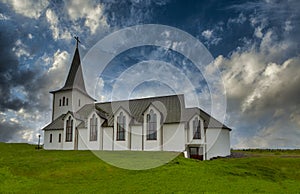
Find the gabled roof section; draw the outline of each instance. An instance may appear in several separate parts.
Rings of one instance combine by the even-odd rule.
[[[165,123],[169,123],[180,122],[181,113],[185,106],[184,101],[184,97],[181,93],[180,95],[165,96],[145,98],[138,99],[134,99],[122,101],[118,101],[99,103],[95,103],[95,108],[104,112],[107,113],[107,126],[113,126],[114,122],[114,113],[121,107],[129,113],[130,115],[136,122],[141,123],[143,122],[143,114],[146,109],[152,104],[159,104],[165,107],[167,111],[167,115],[165,119]]]
[[[79,52],[78,47],[76,47],[72,62],[67,78],[64,86],[60,89],[55,91],[51,91],[50,93],[53,93],[61,91],[76,89],[78,90],[85,95],[93,99],[93,98],[89,96],[86,90],[84,81],[82,69],[81,64],[80,56]]]
[[[213,117],[201,109],[196,107],[192,108],[186,108],[183,115],[184,115],[183,121],[189,121],[195,114],[200,115],[200,117],[204,119],[204,127],[205,129],[212,128],[217,128],[226,129],[230,131],[231,131],[231,129]]]
[[[63,118],[64,118],[66,114],[63,114],[60,116],[45,127],[41,130],[63,130],[64,126],[64,123]]]

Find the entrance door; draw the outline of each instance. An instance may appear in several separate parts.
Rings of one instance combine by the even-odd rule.
[[[199,147],[189,147],[190,154],[190,158],[196,159],[203,160],[203,157],[202,152],[200,155],[199,149],[200,151]]]

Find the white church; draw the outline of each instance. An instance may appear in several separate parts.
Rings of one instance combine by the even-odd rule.
[[[55,91],[50,91],[53,95],[52,114],[52,119],[51,123],[44,127],[44,149],[49,150],[106,150],[159,151],[185,152],[185,156],[202,160],[208,160],[214,157],[230,155],[230,131],[232,130],[199,108],[185,108],[185,102],[184,95],[161,96],[148,98],[132,99],[124,101],[102,102],[96,102],[86,91],[78,47],[78,42],[76,48],[70,69],[64,86],[60,89]]]

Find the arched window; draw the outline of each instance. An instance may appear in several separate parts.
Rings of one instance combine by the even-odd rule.
[[[68,106],[68,98],[66,98],[66,106]]]
[[[196,117],[193,121],[193,139],[201,139],[201,133],[200,120]]]
[[[61,99],[59,99],[59,106],[61,106]]]
[[[52,134],[50,134],[50,137],[49,142],[52,143]]]
[[[126,120],[125,115],[124,117],[123,112],[121,112],[117,118],[117,140],[120,141],[125,141],[125,134]]]
[[[97,119],[95,115],[95,113],[90,120],[90,141],[97,141]]]
[[[63,106],[65,106],[65,97],[63,97]]]
[[[156,140],[157,138],[157,117],[155,113],[154,114],[153,109],[152,111],[151,109],[149,114],[147,114],[147,140]]]
[[[72,142],[72,138],[73,126],[73,119],[72,121],[71,116],[69,116],[68,120],[66,122],[66,142]]]

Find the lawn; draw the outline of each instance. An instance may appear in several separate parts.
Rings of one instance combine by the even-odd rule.
[[[5,192],[30,193],[52,193],[56,192],[71,193],[166,193],[279,193],[299,193],[300,189],[300,151],[279,151],[257,150],[233,151],[244,156],[240,158],[225,158],[208,161],[201,161],[190,159],[186,159],[181,156],[162,166],[147,170],[126,170],[112,166],[102,161],[90,151],[56,151],[36,150],[35,146],[26,144],[10,144],[0,143],[0,193]],[[128,152],[123,152],[120,156],[120,161],[125,161],[125,156],[131,157],[132,153]],[[162,152],[155,153],[151,152],[147,153],[141,151],[141,154],[162,155]],[[134,166],[144,162],[137,160]],[[115,153],[112,157],[117,157]]]

